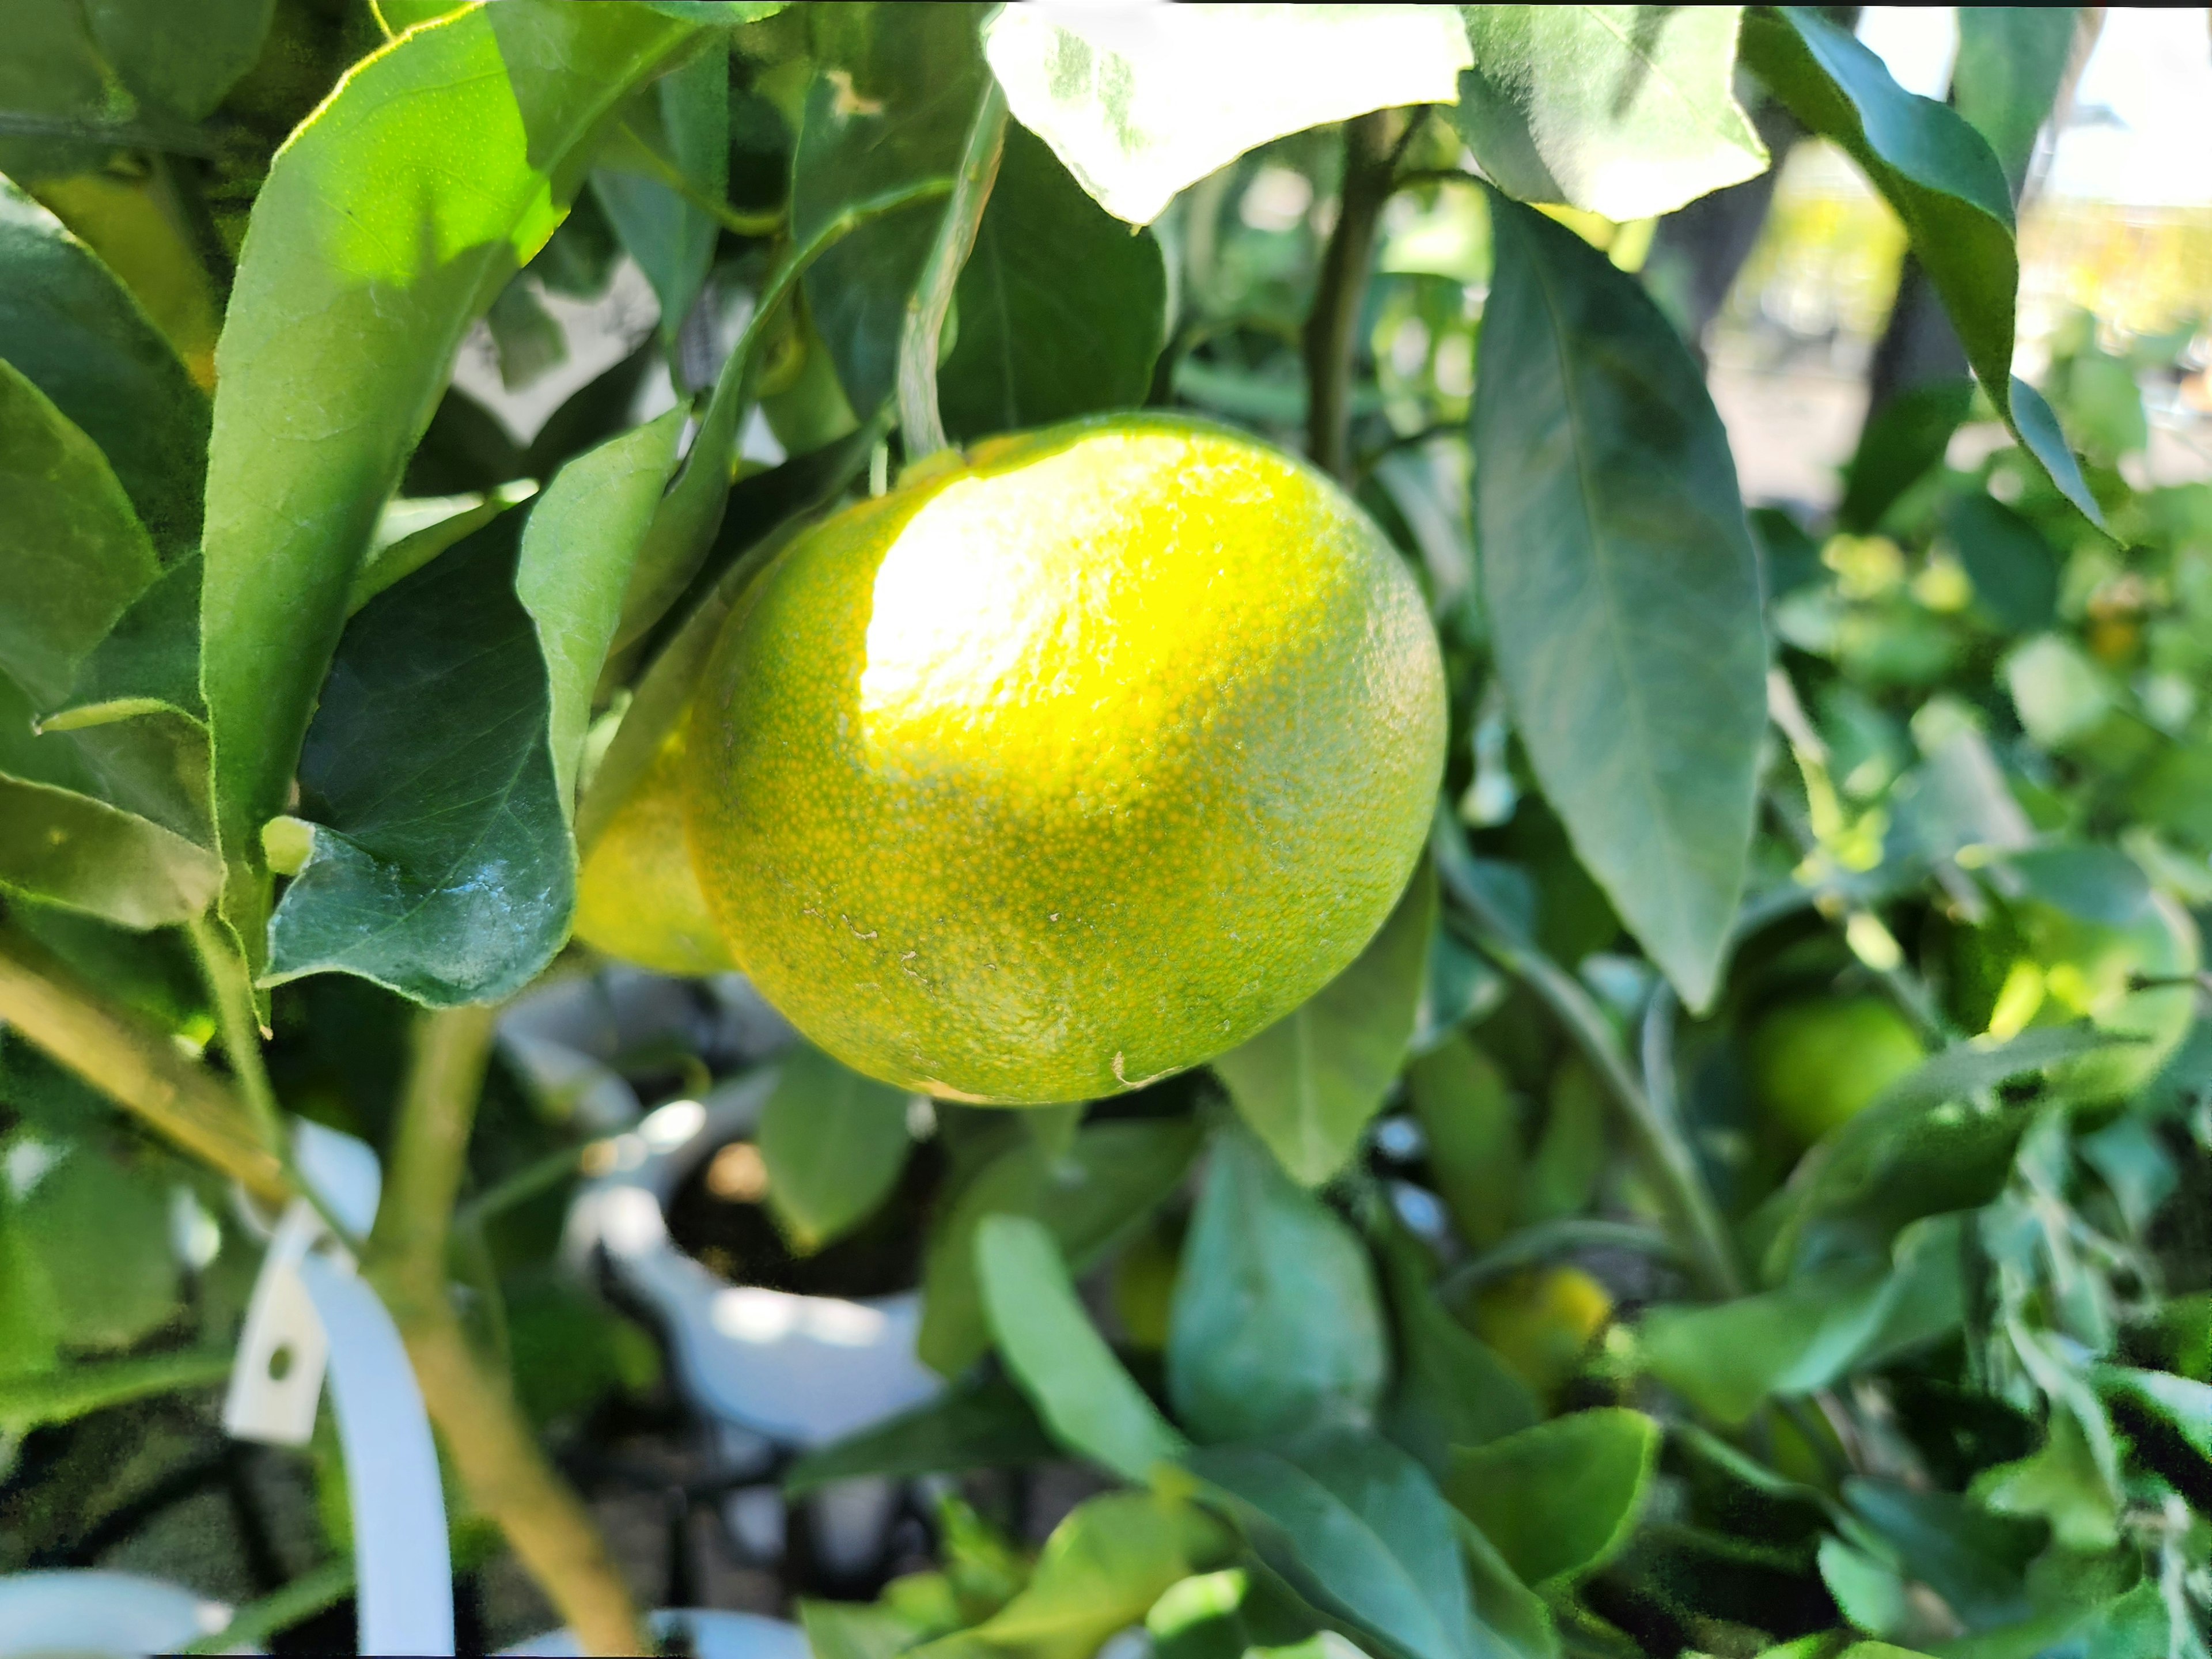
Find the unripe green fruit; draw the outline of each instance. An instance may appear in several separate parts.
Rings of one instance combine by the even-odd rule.
[[[1762,1018],[1752,1034],[1750,1057],[1754,1091],[1770,1120],[1801,1145],[1810,1146],[1853,1118],[1925,1059],[1925,1048],[1915,1030],[1891,1003],[1880,996],[1865,996],[1802,1001],[1781,1007]]]

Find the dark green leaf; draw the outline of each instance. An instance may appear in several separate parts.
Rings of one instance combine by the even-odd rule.
[[[916,181],[954,173],[985,79],[975,31],[981,9],[966,4],[915,5],[875,3],[842,7],[817,22],[819,72],[808,94],[793,161],[791,211],[793,240],[802,246],[844,210]],[[932,199],[864,224],[821,255],[803,279],[809,310],[854,410],[865,416],[883,404],[894,382],[896,349],[906,305],[942,218],[943,203]]]
[[[1824,1388],[1856,1366],[1870,1364],[1956,1328],[1963,1312],[1959,1218],[1948,1216],[1913,1224],[1899,1237],[1892,1264],[1840,1263],[1794,1278],[1778,1289],[1708,1306],[1665,1306],[1647,1311],[1638,1332],[1644,1364],[1655,1376],[1723,1422],[1741,1423],[1770,1395],[1796,1395]]]
[[[686,416],[678,407],[647,425],[608,441],[566,465],[532,506],[523,533],[514,593],[533,620],[549,682],[548,738],[563,814],[572,813],[576,776],[596,688],[617,632],[625,593],[641,548],[676,463],[676,447]]]
[[[2014,198],[2019,196],[2039,131],[2049,116],[2075,40],[2079,7],[2054,5],[2030,7],[1969,7],[1958,9],[1959,46],[1952,76],[1952,104],[1983,137],[2000,161]]]
[[[1562,1646],[1550,1606],[1525,1583],[1474,1524],[1461,1514],[1455,1516],[1473,1597],[1475,1620],[1491,1644],[1502,1651],[1503,1659],[1559,1659]]]
[[[225,1382],[236,1361],[234,1352],[186,1351],[73,1365],[24,1381],[0,1382],[0,1425],[16,1434],[40,1425],[68,1422],[97,1411],[160,1395],[189,1389],[205,1389]],[[0,1378],[9,1375],[8,1338],[0,1334]],[[0,1264],[8,1249],[5,1218],[0,1216]],[[0,1284],[14,1292],[7,1279],[5,1265],[0,1265]]]
[[[1071,15],[1010,6],[994,15],[985,33],[989,61],[1019,122],[1042,138],[1103,208],[1133,225],[1150,224],[1178,191],[1267,141],[1378,109],[1454,100],[1455,74],[1470,62],[1465,35],[1453,14],[1442,6],[1287,7],[1261,13],[1237,6],[1183,7],[1147,15],[1141,27],[1090,26]]]
[[[1429,946],[1426,975],[1411,1048],[1413,1055],[1425,1055],[1448,1041],[1455,1031],[1495,1012],[1509,994],[1510,984],[1504,976],[1440,919]]]
[[[683,179],[692,197],[719,204],[728,197],[729,48],[726,41],[718,40],[631,103],[605,161],[592,177],[593,191],[627,250],[644,272],[659,301],[663,336],[672,340],[702,291],[710,268],[720,227],[714,217],[667,182],[669,173]]]
[[[507,514],[371,603],[348,626],[301,758],[301,814],[317,823],[313,853],[270,921],[270,982],[332,969],[354,973],[434,1006],[504,998],[527,983],[565,939],[574,892],[574,861],[547,740],[548,682],[530,617],[514,595],[518,515]]]
[[[1387,1421],[1391,1437],[1441,1476],[1450,1448],[1481,1445],[1533,1425],[1541,1415],[1527,1384],[1443,1307],[1428,1281],[1429,1263],[1425,1248],[1401,1232],[1387,1241],[1382,1259],[1398,1334],[1399,1382]]]
[[[131,106],[93,45],[81,7],[40,0],[8,0],[0,15],[9,48],[0,58],[0,107],[26,122],[33,134],[76,132],[127,115]],[[112,146],[84,137],[0,137],[0,170],[30,182],[78,172],[103,161]]]
[[[1758,570],[1724,432],[1687,349],[1639,285],[1565,227],[1492,194],[1496,263],[1474,410],[1477,509],[1489,619],[1516,725],[1547,799],[1565,822],[1578,857],[1692,1009],[1712,997],[1745,878],[1758,754],[1765,724],[1765,648]]]
[[[1641,1413],[1612,1407],[1571,1413],[1483,1445],[1455,1450],[1443,1490],[1498,1550],[1518,1577],[1529,1584],[1586,1574],[1604,1565],[1621,1547],[1634,1528],[1656,1466],[1660,1438],[1659,1425]]]
[[[912,1144],[907,1124],[907,1093],[863,1076],[803,1042],[780,1061],[780,1076],[762,1115],[757,1139],[769,1173],[769,1200],[777,1218],[798,1250],[812,1251],[832,1241],[870,1214],[898,1179]]]
[[[1478,1249],[1497,1243],[1511,1224],[1522,1196],[1522,1164],[1516,1107],[1503,1072],[1470,1039],[1455,1036],[1413,1062],[1406,1073],[1410,1098],[1426,1139],[1428,1170],[1464,1241]]]
[[[1973,127],[1946,105],[1903,91],[1872,52],[1810,8],[1757,8],[1745,20],[1743,59],[1805,126],[1850,152],[1905,222],[1916,252],[1942,297],[1982,387],[2013,431],[2069,501],[2101,528],[2104,520],[2042,395],[2012,374],[2018,269],[2012,201],[2003,167]]]
[[[1202,1441],[1237,1440],[1293,1431],[1331,1413],[1370,1411],[1379,1400],[1386,1381],[1389,1355],[1372,1267],[1355,1234],[1319,1200],[1291,1182],[1260,1144],[1243,1133],[1218,1134],[1184,1249],[1173,1304],[1167,1358],[1168,1389],[1180,1420]]]
[[[1989,1515],[1954,1493],[1915,1489],[1890,1481],[1855,1478],[1844,1482],[1843,1497],[1852,1513],[1892,1549],[1908,1576],[1932,1587],[1972,1628],[1982,1628],[2021,1618],[2030,1610],[2021,1571],[2041,1543],[2038,1528],[2008,1516]]]
[[[1016,1214],[984,1217],[975,1235],[977,1273],[989,1328],[1008,1368],[1060,1443],[1133,1482],[1144,1483],[1156,1465],[1177,1460],[1188,1447],[1115,1358],[1083,1309],[1052,1233],[1041,1222]]]
[[[56,903],[135,930],[177,923],[204,915],[214,902],[221,886],[221,867],[210,850],[142,817],[83,794],[0,775],[0,889]]]
[[[0,498],[9,504],[0,524],[0,556],[9,575],[9,603],[0,609],[0,666],[49,711],[62,706],[84,659],[161,572],[154,549],[102,453],[29,380],[0,361]]]
[[[269,889],[259,837],[264,822],[283,811],[316,698],[344,624],[348,597],[384,503],[432,413],[469,322],[556,227],[574,191],[576,150],[623,94],[667,60],[693,31],[642,7],[560,6],[534,3],[473,8],[410,31],[362,64],[282,149],[256,201],[221,343],[219,388],[209,463],[203,679],[215,739],[217,821],[227,864],[226,911],[258,957]],[[519,915],[545,910],[542,889],[477,896],[483,921],[509,902]],[[504,982],[482,962],[452,982]],[[364,860],[353,878],[376,879]],[[320,945],[295,960],[321,960]]]
[[[1977,605],[2009,632],[2027,634],[2047,628],[2054,619],[2058,593],[2058,562],[2048,541],[2028,520],[1983,491],[1964,492],[1945,512],[1944,531],[1972,584]]]
[[[210,417],[209,404],[158,329],[113,275],[48,211],[4,179],[0,179],[0,353],[103,452],[157,548],[165,557],[177,556],[198,541]]]
[[[963,1370],[988,1346],[974,1264],[974,1235],[982,1218],[997,1212],[1034,1217],[1051,1229],[1073,1272],[1085,1272],[1176,1188],[1197,1149],[1198,1132],[1190,1121],[1160,1120],[1103,1123],[1079,1130],[1064,1154],[1056,1157],[1032,1139],[997,1158],[964,1187],[932,1232],[926,1269],[924,1318],[916,1346],[924,1362],[949,1376]]]
[[[65,731],[168,708],[198,721],[204,713],[198,683],[201,561],[194,556],[178,560],[138,595],[82,663],[72,684],[66,710],[41,718],[43,731]]]
[[[1159,245],[1150,231],[1134,233],[1094,204],[1041,141],[1017,125],[1007,131],[1002,163],[970,255],[956,287],[958,337],[938,380],[942,416],[957,438],[1038,426],[1144,402],[1165,332],[1166,277]]]
[[[1462,76],[1454,119],[1488,179],[1522,201],[1567,204],[1625,222],[1669,212],[1698,197],[1754,176],[1767,167],[1767,151],[1733,94],[1732,81],[1741,8],[1725,6],[1464,6],[1474,64]]]
[[[1291,1176],[1310,1186],[1327,1181],[1342,1169],[1396,1078],[1412,1036],[1425,975],[1427,950],[1437,913],[1435,876],[1424,861],[1378,933],[1352,963],[1292,1012],[1212,1063],[1245,1120]]]
[[[1350,1428],[1325,1426],[1275,1445],[1223,1445],[1194,1451],[1188,1464],[1242,1523],[1264,1559],[1316,1607],[1346,1620],[1407,1659],[1468,1659],[1479,1650],[1454,1513],[1416,1462],[1383,1440]]]
[[[527,482],[505,485],[489,491],[433,498],[395,498],[382,514],[369,555],[358,570],[348,599],[348,615],[356,613],[370,600],[535,492]]]
[[[275,0],[207,0],[183,8],[161,0],[85,0],[86,15],[99,50],[139,99],[186,119],[198,120],[212,112],[233,84],[257,61],[275,10]]]
[[[50,1286],[60,1341],[66,1348],[101,1349],[128,1346],[165,1322],[177,1311],[178,1274],[169,1243],[167,1190],[149,1172],[119,1159],[88,1139],[71,1145],[21,1200],[21,1234]]]
[[[1910,387],[1869,421],[1852,459],[1846,466],[1844,495],[1837,514],[1838,527],[1855,533],[1869,533],[1901,495],[1942,459],[1950,440],[1966,416],[1972,398],[1972,382],[1945,380]],[[1966,499],[1987,500],[1978,494]]]
[[[950,1391],[912,1410],[800,1457],[784,1474],[783,1490],[793,1497],[836,1481],[869,1476],[913,1476],[1018,1466],[1048,1460],[1056,1450],[1024,1395],[1010,1382],[995,1376],[961,1390]]]

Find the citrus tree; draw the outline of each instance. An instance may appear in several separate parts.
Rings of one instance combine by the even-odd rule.
[[[1177,1659],[1345,1640],[1386,1659],[1912,1649],[1960,1656],[2202,1654],[2212,1592],[2212,1116],[2197,920],[2212,903],[2212,489],[2139,487],[2148,345],[2064,334],[2039,389],[2014,376],[2015,201],[2075,39],[2072,10],[1966,9],[1951,101],[1907,94],[1833,14],[1805,9],[862,5],[402,0],[48,0],[0,8],[0,1568],[91,1557],[160,1481],[132,1469],[206,1426],[258,1258],[247,1212],[306,1197],[294,1119],[370,1140],[386,1172],[374,1227],[338,1233],[402,1333],[451,1473],[464,1565],[509,1547],[592,1651],[635,1650],[639,1612],[554,1456],[653,1355],[555,1267],[563,1204],[605,1129],[495,1045],[504,1006],[616,961],[684,977],[742,972],[793,1025],[736,1201],[762,1206],[797,1261],[908,1213],[934,1401],[795,1463],[787,1486],[1073,1463],[1092,1491],[1040,1540],[947,1496],[929,1571],[799,1610],[817,1654],[1087,1654],[1132,1628]],[[1838,145],[1894,211],[1966,371],[1905,385],[1870,418],[1832,521],[1746,506],[1664,252],[1770,167],[1778,132]],[[659,326],[522,441],[452,381],[465,341],[521,386],[566,349],[548,297],[598,295],[624,255],[652,287]],[[331,1560],[246,1613],[259,1637],[346,1594],[343,1468],[318,1440]],[[682,1046],[621,1062],[666,1097],[749,1061]]]

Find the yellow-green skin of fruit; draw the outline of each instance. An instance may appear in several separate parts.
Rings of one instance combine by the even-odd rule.
[[[2121,1099],[2147,1085],[2185,1039],[2194,1019],[2196,991],[2187,984],[2130,989],[2133,978],[2161,979],[2194,975],[2202,966],[2198,932],[2188,914],[2165,895],[2153,891],[2141,917],[2124,925],[2099,924],[2045,903],[2030,902],[2015,906],[2018,926],[2030,955],[2044,969],[2045,999],[2033,1023],[2040,1026],[2087,1017],[2105,1031],[2142,1038],[2139,1042],[2062,1062],[2049,1073],[2053,1083],[2080,1100]]]
[[[688,820],[702,884],[742,967],[769,1000],[817,1044],[866,1074],[947,1098],[1012,1105],[1112,1095],[1212,1058],[1274,1022],[1348,965],[1385,919],[1421,850],[1442,769],[1446,702],[1440,656],[1420,594],[1397,554],[1336,485],[1301,462],[1236,433],[1171,416],[1101,419],[992,441],[831,519],[789,547],[754,585],[720,641],[695,705]]]
[[[1809,1146],[1849,1121],[1925,1059],[1924,1047],[1911,1024],[1885,999],[1867,996],[1801,1002],[1779,1008],[1761,1020],[1751,1037],[1751,1060],[1754,1090],[1770,1118],[1801,1144]]]
[[[585,855],[579,873],[574,931],[577,937],[605,954],[656,971],[677,975],[702,975],[732,969],[736,962],[720,933],[694,870],[684,823],[683,775],[686,726],[680,720],[647,770]]]

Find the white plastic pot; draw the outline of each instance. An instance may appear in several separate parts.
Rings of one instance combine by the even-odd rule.
[[[803,1632],[796,1624],[738,1612],[691,1609],[661,1609],[649,1616],[654,1634],[664,1640],[674,1636],[684,1636],[697,1659],[811,1659],[811,1650]],[[500,1650],[502,1656],[529,1656],[535,1659],[570,1659],[582,1651],[572,1632],[563,1628]]]
[[[232,1609],[173,1583],[126,1573],[100,1571],[54,1571],[0,1577],[0,1659],[94,1659],[171,1652],[224,1629],[231,1620]],[[258,1649],[245,1648],[229,1651],[254,1654]]]

